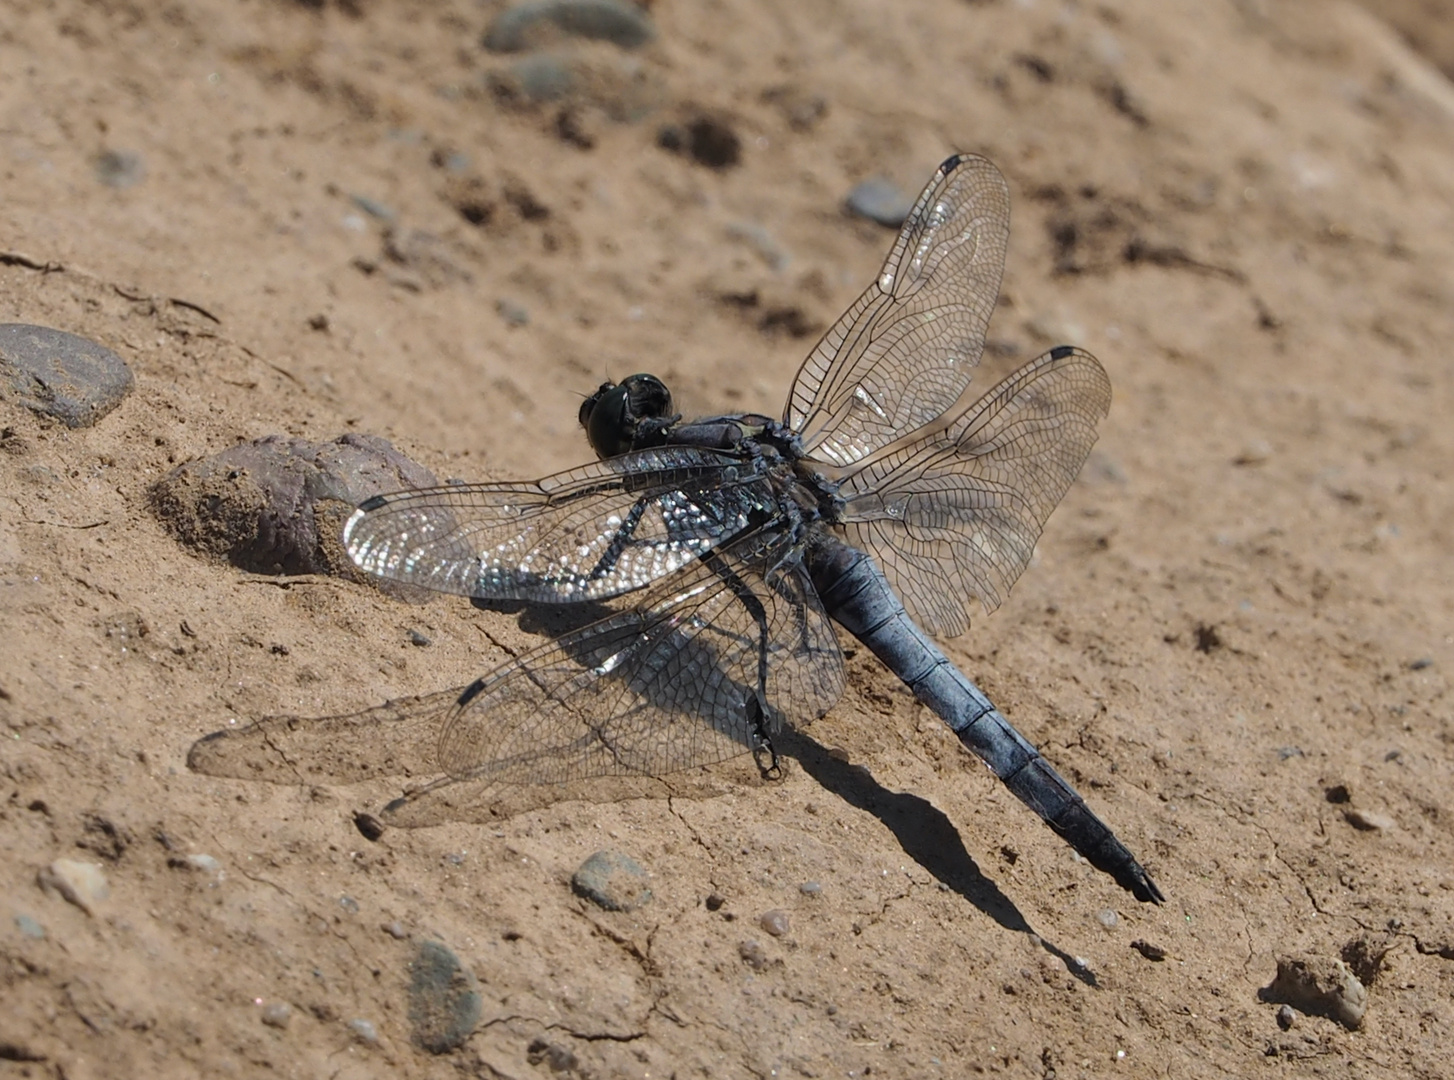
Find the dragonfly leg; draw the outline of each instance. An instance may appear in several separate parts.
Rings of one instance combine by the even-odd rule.
[[[779,756],[774,745],[766,718],[760,701],[754,696],[748,700],[748,716],[751,727],[752,753],[761,774],[765,779],[779,779],[782,773]],[[764,766],[764,756],[768,762]]]

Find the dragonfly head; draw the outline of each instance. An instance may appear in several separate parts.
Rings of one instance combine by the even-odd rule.
[[[640,447],[638,435],[644,421],[660,421],[673,419],[671,394],[665,384],[655,376],[647,374],[633,374],[617,384],[610,381],[603,382],[596,392],[582,402],[579,413],[579,420],[593,449],[603,460]],[[647,423],[647,431],[660,432],[667,425]]]

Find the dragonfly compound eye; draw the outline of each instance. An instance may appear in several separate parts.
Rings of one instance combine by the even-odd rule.
[[[670,415],[672,401],[670,392],[661,380],[649,374],[636,374],[623,379],[620,384],[604,383],[592,396],[582,403],[579,417],[592,447],[601,458],[613,457],[632,450],[640,421],[660,419]]]

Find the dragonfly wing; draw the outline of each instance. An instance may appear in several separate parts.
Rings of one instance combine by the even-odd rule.
[[[271,716],[242,727],[225,729],[198,740],[190,750],[187,763],[190,770],[207,775],[288,784],[315,783],[349,783],[400,775],[427,775],[433,772],[433,745],[440,723],[457,701],[460,691],[453,689],[422,696],[397,699],[357,713],[317,718]]]
[[[636,605],[526,653],[469,686],[444,721],[438,740],[438,767],[448,775],[391,803],[384,816],[394,824],[421,825],[470,817],[500,784],[565,783],[598,777],[663,774],[722,761],[751,749],[756,735],[770,733],[786,720],[812,719],[835,703],[844,685],[841,654],[834,631],[796,558],[781,570],[784,540],[755,536],[650,589]]]
[[[741,532],[751,511],[774,497],[757,463],[697,447],[671,446],[629,453],[529,483],[451,485],[379,496],[362,503],[344,526],[344,544],[359,568],[387,579],[470,597],[555,603],[606,599],[644,586],[683,567]]]
[[[869,463],[845,480],[840,491],[846,501],[843,521],[847,540],[873,553],[914,619],[929,633],[950,637],[968,628],[970,597],[977,597],[987,612],[995,608],[1029,562],[1045,521],[1074,479],[1096,439],[1096,423],[1108,413],[1111,393],[1108,377],[1097,359],[1082,350],[1060,346],[1019,369],[970,407],[946,428]]]
[[[786,424],[803,436],[804,446],[812,457],[836,465],[851,465],[940,416],[967,390],[982,355],[987,325],[997,300],[1009,232],[1009,193],[1003,177],[986,158],[961,154],[943,163],[912,209],[878,277],[819,342],[797,374],[784,417]]]

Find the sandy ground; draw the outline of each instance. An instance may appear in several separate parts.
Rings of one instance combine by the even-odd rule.
[[[1454,495],[1454,85],[1375,18],[1341,2],[655,2],[656,40],[637,49],[566,39],[522,55],[482,50],[492,2],[63,2],[0,7],[0,320],[69,329],[116,349],[137,375],[132,395],[93,428],[74,430],[0,404],[0,1077],[481,1077],[1446,1076],[1454,1067],[1454,808],[1450,795]],[[148,509],[148,488],[178,463],[265,435],[382,434],[442,477],[530,478],[585,460],[576,406],[603,376],[650,369],[672,383],[684,412],[779,409],[799,360],[876,271],[893,233],[841,210],[854,183],[881,174],[912,192],[956,148],[988,154],[1009,178],[1016,221],[991,347],[1027,357],[1068,340],[1104,361],[1116,396],[1098,446],[1004,608],[946,646],[1142,857],[1170,900],[1142,907],[1058,842],[860,649],[849,663],[849,692],[810,734],[840,756],[805,759],[768,784],[743,763],[689,793],[620,801],[564,801],[509,818],[363,837],[352,820],[398,787],[253,784],[190,774],[185,754],[198,736],[270,713],[326,715],[465,684],[535,638],[514,619],[447,598],[412,606],[353,581],[253,575],[183,548]],[[480,981],[483,1021],[464,1047],[437,1057],[414,1045],[406,993],[417,948],[441,941]],[[1266,993],[1281,954],[1327,962],[1381,951],[1361,1031],[1301,1013],[1285,1032]],[[652,902],[632,913],[605,913],[572,894],[570,873],[601,847],[627,852],[651,873]],[[659,129],[704,115],[737,133],[741,161],[714,169],[658,147]],[[61,857],[99,864],[111,891],[90,914],[37,884]],[[1404,29],[1433,48],[1437,5],[1406,5]],[[759,925],[775,909],[790,919],[783,937]]]

